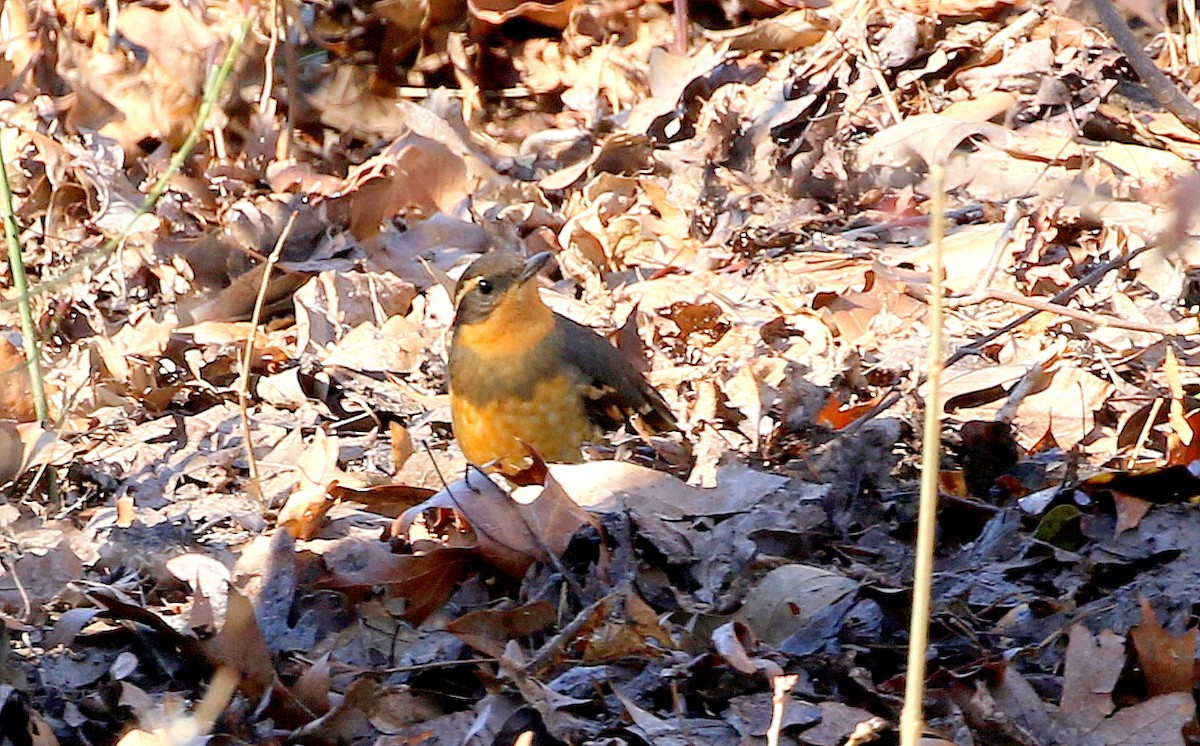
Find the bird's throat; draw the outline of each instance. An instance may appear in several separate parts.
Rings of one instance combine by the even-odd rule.
[[[477,323],[460,325],[456,331],[456,345],[462,345],[482,361],[507,360],[523,356],[535,350],[554,332],[555,324],[553,313],[540,299],[536,282],[529,282],[512,289],[486,319]]]

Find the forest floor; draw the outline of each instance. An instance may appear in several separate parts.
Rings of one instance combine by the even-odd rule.
[[[1126,2],[1115,37],[1107,0],[1078,5],[1000,0],[693,0],[684,19],[669,4],[564,0],[232,2],[13,0],[0,5],[0,149],[30,294],[48,412],[40,413],[13,289],[3,299],[0,394],[0,745],[212,743],[413,746],[476,744],[838,744],[893,741],[905,684],[921,429],[931,401],[945,420],[926,706],[928,744],[1179,744],[1200,742],[1194,714],[1200,593],[1200,471],[1200,351],[1199,134],[1181,104],[1200,96],[1200,21],[1191,3]],[[623,432],[519,489],[470,474],[452,435],[444,374],[455,277],[485,250],[555,253],[540,292],[551,308],[607,335],[664,395],[683,432],[653,439]],[[929,387],[932,264],[939,244],[947,297],[940,387]]]

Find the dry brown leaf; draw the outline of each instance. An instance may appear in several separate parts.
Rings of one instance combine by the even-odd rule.
[[[477,160],[470,160],[447,144],[418,134],[409,134],[393,142],[383,152],[352,170],[346,178],[337,198],[331,201],[330,209],[333,214],[345,214],[355,238],[362,241],[375,236],[385,222],[400,216],[416,221],[427,219],[441,212],[450,213],[481,183],[483,166]]]
[[[1148,599],[1143,596],[1140,600],[1142,619],[1141,623],[1130,630],[1130,638],[1145,676],[1148,692],[1152,696],[1177,692],[1190,694],[1193,688],[1196,643],[1198,630],[1194,625],[1181,634],[1172,634],[1159,624]]]
[[[6,338],[0,337],[0,418],[17,422],[31,422],[37,419],[30,386],[29,371],[25,355]]]
[[[762,51],[790,52],[811,46],[824,39],[831,27],[831,23],[809,8],[785,11],[772,18],[758,20],[745,26],[727,31],[711,32],[707,35],[719,42],[728,42],[730,51]]]
[[[748,651],[758,646],[753,633],[747,626],[740,622],[727,622],[713,631],[710,637],[716,652],[731,666],[742,673],[753,674],[762,673],[772,678],[784,675],[779,663],[763,658],[752,658]]]
[[[742,606],[732,617],[744,623],[766,644],[776,646],[811,622],[815,616],[857,591],[859,584],[851,579],[825,569],[809,565],[792,564],[774,569],[758,581],[747,593]]]
[[[1136,528],[1144,517],[1154,505],[1149,501],[1114,490],[1113,495],[1117,520],[1113,531],[1118,535],[1126,531]]]
[[[227,611],[224,625],[216,637],[202,643],[210,660],[220,665],[234,669],[241,674],[240,690],[253,701],[259,701],[267,691],[277,683],[276,676],[270,652],[260,630],[253,605],[250,600],[231,587],[228,592]]]
[[[882,130],[861,146],[855,154],[855,166],[861,173],[880,167],[902,168],[909,166],[915,157],[925,164],[945,162],[952,151],[969,138],[979,137],[1002,147],[1012,135],[1007,129],[990,123],[963,121],[936,114],[920,114],[906,119],[902,122]]]
[[[101,43],[88,47],[75,45],[76,65],[64,70],[64,77],[73,82],[77,98],[67,117],[72,129],[97,131],[116,140],[126,151],[135,152],[142,141],[153,138],[178,146],[190,128],[197,108],[209,63],[209,56],[228,31],[220,32],[181,4],[169,3],[157,7],[133,6],[122,8],[113,20],[113,29],[145,52],[140,64],[135,56],[111,51],[117,46]]]
[[[1138,742],[1149,744],[1183,744],[1182,727],[1192,719],[1195,708],[1190,693],[1163,694],[1114,712],[1112,693],[1125,662],[1124,639],[1107,629],[1094,638],[1083,625],[1076,625],[1070,630],[1063,676],[1063,692],[1060,704],[1055,709],[1043,703],[1027,681],[1013,669],[1007,671],[998,693],[997,703],[1039,742],[1082,743],[1117,746],[1129,742],[1131,735],[1136,733]]]
[[[462,541],[469,541],[481,557],[509,575],[521,577],[533,562],[547,559],[547,553],[561,554],[576,531],[594,520],[567,496],[554,478],[548,476],[541,490],[531,502],[521,504],[478,471],[468,472],[468,477],[451,484],[424,502],[406,511],[396,522],[396,534],[411,538],[415,520],[424,512],[433,509],[453,511],[467,523]]]
[[[20,434],[16,424],[9,420],[0,420],[0,485],[7,484],[17,478],[23,470],[26,462]]]
[[[836,393],[831,392],[825,406],[817,414],[814,419],[814,423],[836,430],[843,429],[874,409],[883,398],[882,393],[864,402],[848,406],[844,405]]]
[[[324,587],[366,593],[382,587],[389,595],[405,599],[406,605],[400,616],[417,625],[443,605],[461,582],[472,574],[478,562],[475,550],[471,549],[437,547],[423,554],[399,555],[392,553],[386,544],[381,542],[345,541],[323,554],[328,573],[319,583]]]
[[[468,0],[468,6],[472,14],[483,22],[498,26],[512,19],[521,18],[554,29],[562,29],[566,27],[568,19],[578,0],[548,0],[544,3],[533,0]]]
[[[471,612],[448,623],[445,629],[484,654],[498,657],[503,654],[509,641],[526,637],[551,625],[558,619],[554,605],[546,601],[540,601],[509,609],[483,609]]]
[[[655,657],[674,647],[670,634],[660,623],[658,615],[638,594],[631,592],[613,600],[613,605],[597,609],[608,613],[604,617],[596,616],[594,627],[590,627],[586,636],[582,640],[582,660],[592,663],[621,660],[630,657]]]
[[[19,618],[26,617],[63,594],[71,584],[83,578],[84,567],[80,559],[60,532],[52,531],[39,542],[41,546],[33,547],[15,558],[0,565],[0,612]]]
[[[382,330],[393,317],[402,317],[408,313],[416,293],[414,285],[388,272],[352,272],[329,270],[312,277],[293,294],[298,339],[297,346],[300,350],[312,352],[323,351],[334,343],[340,341],[361,325],[369,325],[381,338],[377,344],[385,343]]]
[[[288,497],[277,517],[278,525],[285,528],[297,539],[312,539],[324,524],[326,514],[333,505],[333,499],[328,490],[342,480],[355,481],[338,467],[338,438],[326,435],[322,429],[317,429],[311,442],[298,459],[296,465],[297,486]]]

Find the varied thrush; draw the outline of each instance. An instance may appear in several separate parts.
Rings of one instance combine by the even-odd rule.
[[[453,430],[465,457],[472,464],[514,476],[529,466],[528,444],[548,462],[580,462],[582,445],[636,418],[634,423],[656,433],[677,429],[676,420],[661,396],[616,348],[592,330],[551,311],[540,298],[535,277],[552,256],[548,251],[524,260],[510,253],[491,252],[474,261],[459,279],[455,292],[455,315],[449,361],[449,384]]]

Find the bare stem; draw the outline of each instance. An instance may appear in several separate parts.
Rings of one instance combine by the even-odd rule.
[[[931,239],[933,250],[929,296],[930,314],[930,338],[928,351],[927,394],[925,398],[921,485],[919,503],[917,544],[911,609],[910,632],[904,704],[900,724],[901,746],[919,746],[923,730],[923,703],[936,523],[941,436],[940,378],[945,366],[942,353],[943,309],[942,246],[945,230],[944,168],[940,162],[930,166],[931,200]]]

